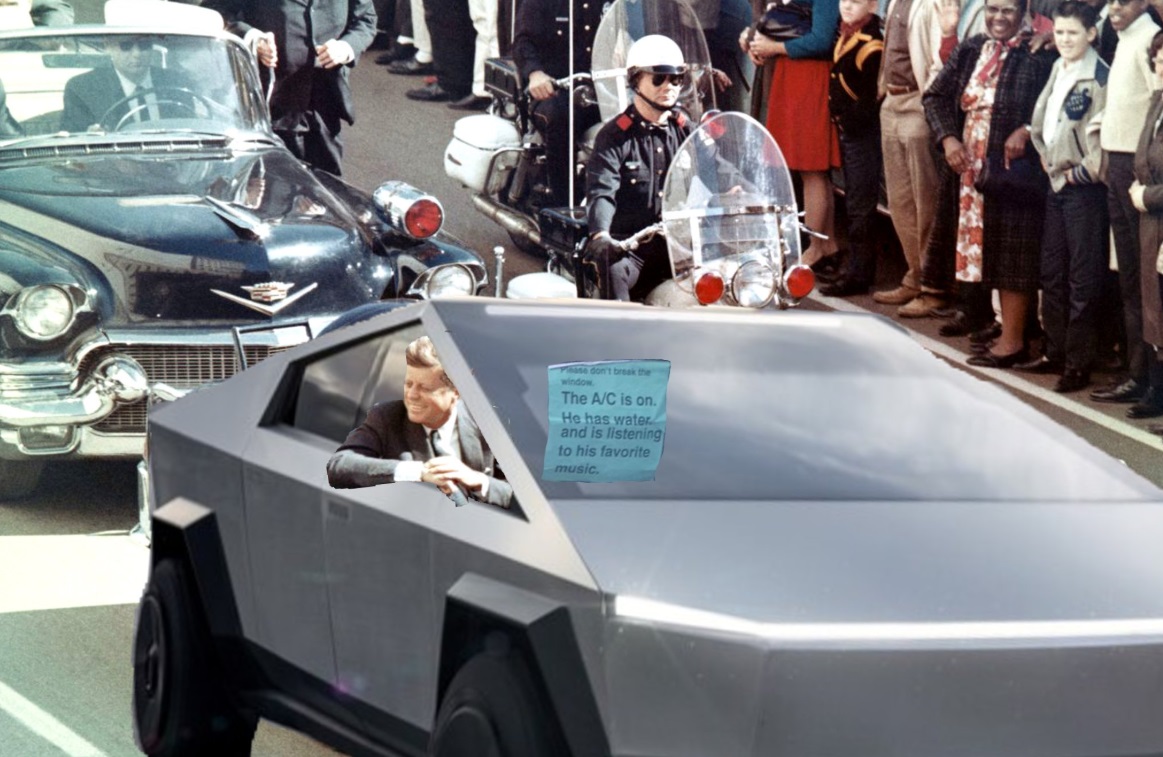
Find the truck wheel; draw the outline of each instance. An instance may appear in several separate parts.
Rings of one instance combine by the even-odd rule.
[[[221,755],[225,757],[249,757],[257,720],[255,716],[239,710],[223,682],[211,648],[208,630],[201,609],[194,603],[182,564],[172,559],[164,559],[155,566],[138,608],[133,651],[133,709],[135,737],[144,754],[159,757],[194,757],[200,755]]]
[[[475,656],[462,666],[452,679],[438,711],[429,750],[432,757],[479,757],[486,754],[501,757],[530,757],[563,756],[569,754],[553,714],[534,683],[528,667],[519,655],[511,652],[497,653],[485,651]]]
[[[30,495],[37,486],[44,464],[44,460],[14,460],[0,459],[0,501],[17,499]]]

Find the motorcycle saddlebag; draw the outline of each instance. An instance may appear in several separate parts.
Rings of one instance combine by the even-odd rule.
[[[486,90],[492,95],[507,98],[516,102],[521,92],[522,86],[520,73],[514,61],[509,58],[490,58],[485,61],[484,83]]]
[[[520,134],[512,122],[490,114],[479,114],[458,119],[454,127],[454,136],[445,150],[444,163],[446,175],[459,181],[474,192],[484,192],[490,164],[496,151],[519,148],[521,144]]]
[[[581,207],[559,207],[541,209],[539,221],[541,238],[543,245],[569,255],[587,235],[588,227],[585,209]]]

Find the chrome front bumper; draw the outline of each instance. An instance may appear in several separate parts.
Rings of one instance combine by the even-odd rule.
[[[308,340],[312,328],[294,323],[295,329],[279,326],[243,337],[230,331],[210,333],[140,332],[107,332],[102,339],[91,342],[64,361],[0,364],[0,459],[36,456],[103,458],[140,457],[144,444],[147,408],[153,400],[171,401],[199,386],[225,380],[247,365]]]

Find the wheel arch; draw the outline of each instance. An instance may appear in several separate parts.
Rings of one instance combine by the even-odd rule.
[[[206,620],[212,637],[243,638],[241,621],[214,511],[194,501],[179,497],[171,500],[152,514],[151,570],[164,560],[173,559],[185,566],[188,575],[193,582],[191,589]]]
[[[503,633],[524,657],[564,736],[572,757],[597,757],[610,755],[610,748],[570,616],[568,604],[472,573],[463,576],[450,588],[446,596],[441,640],[436,704],[438,709],[455,674],[472,657],[485,649],[485,640],[494,633]]]

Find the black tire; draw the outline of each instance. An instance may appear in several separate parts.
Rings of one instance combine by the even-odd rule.
[[[486,651],[477,655],[464,664],[452,679],[438,711],[428,754],[437,757],[566,757],[569,753],[551,709],[535,684],[526,662],[516,653]]]
[[[256,717],[237,708],[234,698],[224,684],[210,644],[208,629],[200,609],[194,604],[183,566],[177,560],[165,559],[155,566],[139,606],[134,637],[133,660],[133,711],[135,739],[145,754],[158,757],[195,757],[209,755],[225,757],[249,757],[257,721]]]

